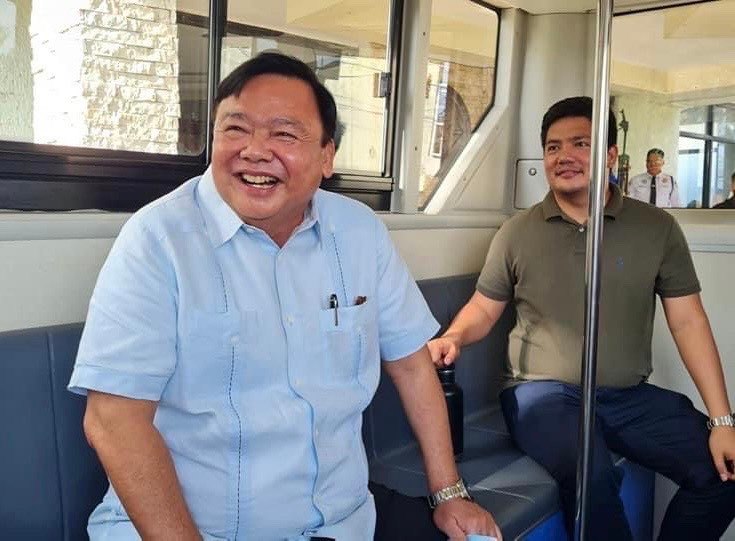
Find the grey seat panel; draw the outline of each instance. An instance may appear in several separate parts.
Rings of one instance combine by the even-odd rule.
[[[56,445],[47,337],[44,333],[33,329],[1,334],[0,339],[0,371],[4,385],[0,398],[0,424],[3,435],[0,440],[0,539],[58,539],[62,526],[62,513]]]
[[[86,539],[86,525],[91,509],[100,501],[107,484],[106,478],[93,451],[89,448],[82,430],[84,399],[66,391],[82,328],[82,323],[0,333],[0,375],[7,386],[0,396],[0,425],[8,436],[0,439],[0,539],[47,540],[73,540]]]
[[[80,420],[83,418],[86,401],[84,397],[69,392],[66,388],[70,378],[82,329],[82,325],[70,325],[50,328],[48,335],[50,347],[53,398],[58,447],[59,476],[64,518],[64,539],[82,539],[86,537],[87,519],[92,509],[99,503],[108,484],[106,476],[95,453],[87,443]]]

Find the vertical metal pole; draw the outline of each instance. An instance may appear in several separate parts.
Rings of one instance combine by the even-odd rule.
[[[613,0],[599,0],[597,14],[595,75],[593,115],[592,122],[591,176],[589,199],[589,211],[586,256],[585,283],[585,328],[582,371],[582,415],[580,420],[579,455],[577,471],[577,505],[575,517],[575,538],[579,541],[585,541],[588,519],[589,489],[589,479],[592,469],[592,437],[594,429],[595,407],[597,339],[598,335],[601,244],[603,231],[603,213],[608,181],[607,164],[607,132],[609,109],[609,86],[611,33]]]
[[[389,94],[385,99],[383,140],[385,141],[384,152],[381,168],[383,175],[392,176],[397,168],[393,167],[393,151],[395,144],[395,113],[398,102],[399,64],[401,51],[402,27],[404,8],[404,0],[392,0],[390,4],[389,23],[386,54],[387,64],[386,69],[391,75]]]
[[[212,143],[212,134],[214,121],[213,114],[213,107],[216,90],[219,83],[220,73],[221,47],[224,34],[227,9],[227,0],[209,0],[208,52],[207,92],[205,155],[205,164],[208,165],[211,159]]]

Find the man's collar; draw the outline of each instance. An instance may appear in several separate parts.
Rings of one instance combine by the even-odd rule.
[[[611,194],[604,210],[604,215],[613,218],[617,217],[623,206],[623,196],[618,186],[612,183],[609,183]],[[544,220],[548,220],[555,217],[559,217],[564,219],[568,219],[559,206],[553,194],[553,192],[549,191],[542,202],[542,209]]]
[[[218,247],[229,241],[244,224],[242,220],[232,208],[223,199],[216,188],[210,166],[201,177],[197,190],[205,221],[207,233],[214,247]],[[316,225],[317,233],[321,234],[318,207],[316,203],[317,192],[305,212],[303,220],[294,232],[300,231]]]
[[[214,183],[211,166],[203,174],[197,186],[197,193],[200,199],[200,203],[203,213],[207,232],[213,245],[219,247],[230,239],[243,224],[242,220],[220,195]]]

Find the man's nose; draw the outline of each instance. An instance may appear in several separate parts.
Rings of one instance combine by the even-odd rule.
[[[240,149],[239,158],[252,161],[268,161],[272,159],[273,155],[269,145],[269,139],[268,135],[256,130],[251,136],[246,138],[243,142],[242,148]]]
[[[562,146],[559,151],[558,154],[558,161],[563,163],[567,162],[572,161],[571,149],[565,146]]]

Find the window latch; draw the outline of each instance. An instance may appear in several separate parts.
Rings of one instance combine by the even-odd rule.
[[[373,89],[373,96],[377,98],[384,98],[390,96],[391,84],[392,78],[390,72],[380,72],[374,74]]]

